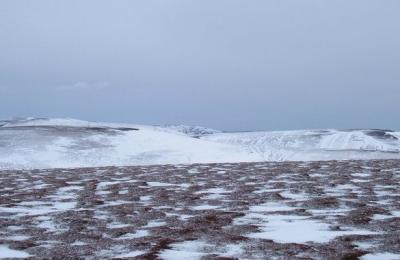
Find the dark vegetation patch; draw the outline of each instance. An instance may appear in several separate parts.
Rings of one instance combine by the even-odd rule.
[[[379,139],[386,140],[399,140],[397,139],[399,138],[389,133],[394,131],[389,130],[366,130],[364,131],[366,135],[374,137]]]

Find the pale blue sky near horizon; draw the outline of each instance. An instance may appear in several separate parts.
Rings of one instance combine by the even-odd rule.
[[[273,130],[323,128],[383,128],[400,130],[400,0],[341,0],[335,1],[301,0],[204,0],[200,1],[184,0],[109,1],[99,0],[78,1],[74,0],[1,0],[0,5],[0,120],[15,117],[67,117],[88,120],[150,124],[177,124],[200,125],[228,131],[243,130]]]

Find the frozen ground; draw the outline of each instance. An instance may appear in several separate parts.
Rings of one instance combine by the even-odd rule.
[[[269,132],[254,132],[226,133],[202,127],[176,126],[153,126],[89,122],[71,119],[22,119],[24,120],[0,121],[0,169],[68,168],[75,167],[122,166],[137,165],[174,164],[274,161],[303,161],[367,159],[400,159],[400,133],[387,130],[312,130]]]
[[[10,170],[0,172],[0,257],[20,257],[69,259],[82,257],[89,259],[120,258],[156,259],[219,259],[237,258],[244,259],[400,259],[400,160],[379,160],[375,161],[345,161],[265,163],[209,164],[63,169],[31,170]]]

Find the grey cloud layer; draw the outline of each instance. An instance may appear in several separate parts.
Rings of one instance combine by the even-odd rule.
[[[228,130],[253,129],[267,129],[380,127],[400,129],[400,121],[396,119],[400,109],[400,35],[400,2],[395,0],[379,1],[358,0],[348,1],[264,1],[259,0],[245,1],[232,0],[178,1],[17,1],[5,0],[0,3],[0,84],[0,117],[23,116],[64,116],[95,120],[162,124],[167,123],[197,124]]]

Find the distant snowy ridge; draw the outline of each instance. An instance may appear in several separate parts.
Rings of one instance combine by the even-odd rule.
[[[0,168],[4,169],[27,168],[60,168],[123,165],[177,164],[241,161],[257,161],[257,156],[250,155],[239,147],[232,145],[200,140],[172,130],[155,126],[89,122],[71,119],[30,119],[9,121],[0,128]]]
[[[176,125],[165,125],[160,128],[167,129],[182,133],[189,136],[196,138],[198,138],[209,135],[219,133],[221,133],[221,131],[205,127],[199,126]]]
[[[56,118],[52,119],[46,118],[24,118],[22,119],[4,120],[0,120],[0,127],[18,127],[18,126],[22,127],[27,126],[25,127],[42,126],[56,126],[79,127],[106,127],[110,128],[127,127],[133,127],[137,126],[132,124],[117,123],[93,122],[81,120],[69,118]]]
[[[299,161],[360,159],[400,159],[400,133],[387,130],[309,130],[290,131],[226,133],[203,127],[196,127],[180,125],[156,126],[112,123],[90,122],[73,119],[44,119],[29,118],[23,119],[0,121],[0,169],[33,168],[58,168],[124,165],[173,164],[278,161],[290,160]]]
[[[245,148],[247,151],[259,154],[264,160],[271,161],[276,161],[293,160],[298,161],[321,160],[367,159],[394,158],[400,158],[400,133],[387,130],[337,130],[329,129],[327,130],[304,130],[292,131],[258,132],[227,133],[211,135],[203,138],[207,140],[222,143],[233,144]]]

